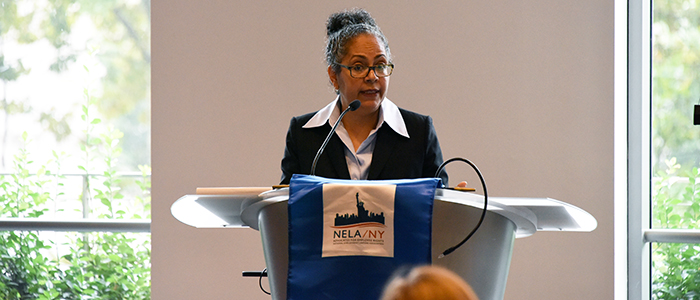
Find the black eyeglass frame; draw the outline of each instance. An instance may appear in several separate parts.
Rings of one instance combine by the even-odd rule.
[[[380,64],[373,66],[368,66],[360,65],[367,68],[367,72],[363,76],[359,77],[354,76],[353,74],[353,70],[354,66],[349,66],[337,63],[335,64],[346,69],[350,72],[350,76],[354,78],[362,79],[368,76],[369,75],[369,71],[374,71],[375,75],[378,77],[388,77],[392,75],[394,67],[393,63],[384,64]],[[384,76],[379,75],[376,70],[376,68],[384,66],[388,66],[392,69],[391,70],[388,75]]]

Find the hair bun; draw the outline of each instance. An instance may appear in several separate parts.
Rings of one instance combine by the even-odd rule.
[[[376,27],[375,21],[368,12],[363,9],[357,8],[353,9],[335,13],[330,16],[326,24],[327,32],[327,36],[330,36],[348,26],[359,24],[364,24]]]

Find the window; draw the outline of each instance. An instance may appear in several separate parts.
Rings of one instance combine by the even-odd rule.
[[[672,229],[693,230],[700,229],[700,176],[698,172],[700,152],[700,127],[693,126],[693,108],[700,96],[700,11],[699,2],[694,0],[654,0],[652,8],[651,31],[652,40],[651,117],[651,228],[656,229]],[[652,262],[652,298],[657,299],[700,298],[700,245],[695,244],[692,238],[693,232],[688,232],[690,238],[671,243],[662,241],[651,244]]]
[[[692,299],[700,297],[700,279],[698,258],[700,253],[700,197],[700,187],[697,183],[700,151],[700,127],[694,126],[692,120],[693,106],[700,96],[699,72],[700,10],[697,1],[690,0],[618,1],[616,22],[616,120],[625,120],[624,126],[616,121],[616,240],[616,249],[625,251],[616,251],[616,262],[625,262],[616,268],[616,280],[628,282],[624,290],[617,283],[616,298],[639,299]],[[624,35],[618,26],[626,28]]]
[[[0,1],[0,230],[0,299],[121,299],[150,299],[150,2],[137,0],[97,1],[66,0],[52,1]]]

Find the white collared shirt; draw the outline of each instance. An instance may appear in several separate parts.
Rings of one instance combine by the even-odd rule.
[[[395,132],[405,137],[409,137],[404,121],[397,106],[386,97],[382,102],[379,109],[379,118],[376,126],[358,148],[357,152],[342,122],[336,129],[336,133],[345,146],[345,155],[351,180],[366,180],[368,177],[369,167],[371,163],[374,147],[376,143],[376,134],[378,129],[385,123]],[[337,121],[341,112],[338,104],[339,97],[317,112],[302,128],[311,128],[323,126],[328,122],[332,127]]]

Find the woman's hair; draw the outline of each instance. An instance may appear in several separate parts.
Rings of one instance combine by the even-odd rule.
[[[387,39],[386,38],[369,13],[363,9],[356,8],[339,12],[331,15],[328,19],[326,24],[327,38],[325,55],[328,66],[332,66],[335,72],[340,72],[338,64],[347,52],[346,45],[355,37],[362,34],[371,34],[378,38],[383,44],[388,60],[391,61],[391,56]]]
[[[478,300],[478,298],[472,289],[463,279],[453,272],[442,267],[430,265],[428,266],[421,266],[411,269],[407,273],[393,277],[385,288],[381,300]]]

